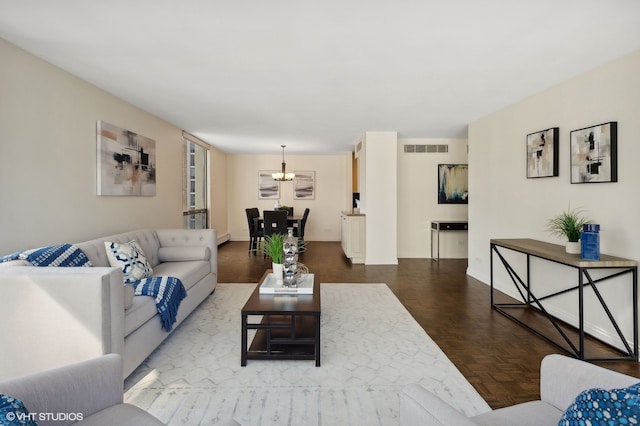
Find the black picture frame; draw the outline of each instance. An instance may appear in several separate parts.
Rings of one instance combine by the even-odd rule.
[[[559,127],[554,127],[528,134],[526,137],[527,153],[527,178],[533,178],[556,177],[559,175]]]
[[[592,183],[618,182],[617,157],[617,122],[609,122],[571,131],[570,136],[571,164],[571,184]]]

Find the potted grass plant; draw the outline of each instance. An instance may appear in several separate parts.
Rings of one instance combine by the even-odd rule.
[[[566,239],[565,249],[567,253],[576,254],[580,254],[580,245],[579,241],[583,225],[590,221],[584,216],[582,211],[578,209],[569,209],[551,218],[547,224],[547,230],[552,234]]]
[[[283,271],[284,243],[285,235],[281,234],[272,234],[265,237],[263,246],[264,254],[272,259],[272,270],[277,279],[281,280],[283,276]]]

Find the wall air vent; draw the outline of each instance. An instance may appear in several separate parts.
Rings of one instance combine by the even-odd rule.
[[[410,144],[404,144],[404,152],[407,153],[448,153],[448,144],[420,144],[416,145]]]

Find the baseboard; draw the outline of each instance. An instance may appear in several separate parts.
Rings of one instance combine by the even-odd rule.
[[[222,243],[226,242],[230,240],[230,235],[231,234],[227,233],[223,235],[218,237],[217,240],[217,245],[224,244]]]
[[[490,285],[490,277],[487,275],[478,270],[467,267],[466,274],[487,285]]]
[[[387,258],[377,258],[365,257],[364,265],[397,265],[398,263],[398,259],[393,257]]]

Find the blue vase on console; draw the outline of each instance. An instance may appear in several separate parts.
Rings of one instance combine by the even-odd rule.
[[[581,234],[581,258],[585,260],[600,260],[600,237],[599,233],[600,225],[596,224],[584,224]]]

